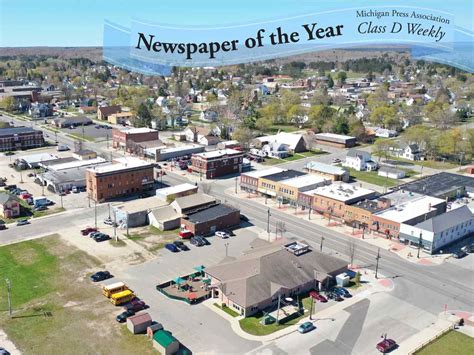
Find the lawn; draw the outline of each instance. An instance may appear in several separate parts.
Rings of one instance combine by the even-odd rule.
[[[233,317],[238,317],[240,314],[235,311],[224,305],[221,307],[218,303],[214,303],[214,306],[222,310],[226,313]]]
[[[127,238],[136,242],[144,247],[149,251],[153,253],[158,251],[164,247],[166,243],[169,243],[177,239],[178,239],[179,228],[172,230],[162,231],[150,225],[149,227],[133,234],[128,235],[130,236]],[[184,239],[183,242],[187,242]]]
[[[261,313],[256,314],[256,315],[244,318],[239,321],[241,328],[246,332],[250,334],[259,336],[271,334],[275,332],[296,324],[302,319],[309,316],[309,312],[311,305],[311,301],[310,297],[306,297],[301,300],[303,304],[304,309],[308,311],[298,317],[290,320],[285,323],[281,324],[274,323],[266,325],[263,325],[259,322],[263,319],[263,314]]]
[[[114,318],[120,309],[111,305],[106,298],[101,295],[100,288],[88,280],[88,275],[100,267],[100,261],[79,250],[63,241],[55,234],[44,238],[0,247],[0,321],[1,327],[22,353],[29,354],[107,354],[111,353],[124,354],[129,353],[150,354],[155,353],[149,341],[144,335],[134,336],[129,333],[125,326],[117,323]],[[7,295],[4,278],[11,280],[13,311],[13,319],[8,317]]]
[[[82,141],[84,141],[95,142],[95,141],[94,137],[89,136],[85,135],[83,137],[82,133],[81,135],[77,134],[67,134],[65,135],[71,138],[78,139]]]
[[[291,133],[294,132],[301,130],[302,129],[293,125],[278,125],[277,124],[270,126],[269,130],[271,134],[274,134],[278,132],[279,131]]]
[[[446,355],[469,354],[474,354],[474,338],[468,336],[462,333],[455,331],[451,331],[435,340],[418,351],[414,354],[421,355]]]
[[[426,160],[422,161],[418,160],[419,161],[414,161],[398,157],[390,156],[389,155],[388,160],[392,160],[397,161],[404,162],[409,164],[422,166],[435,169],[441,170],[445,170],[452,169],[460,166],[459,165],[459,164],[444,161]],[[378,155],[374,153],[375,157],[376,156]],[[466,165],[469,162],[465,162]]]
[[[390,187],[395,186],[399,183],[398,182],[397,180],[379,176],[377,171],[358,171],[353,169],[349,169],[350,175],[352,177],[357,180],[364,181],[375,185],[382,186]]]

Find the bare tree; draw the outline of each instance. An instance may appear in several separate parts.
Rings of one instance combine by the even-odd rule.
[[[200,186],[202,193],[209,194],[212,190],[212,184],[207,182],[204,182],[200,183]]]
[[[350,259],[350,264],[352,267],[354,259],[356,251],[356,245],[354,240],[352,239],[348,241],[347,248],[348,255]]]
[[[278,232],[280,232],[281,239],[282,237],[283,239],[283,234],[286,230],[286,226],[285,222],[281,221],[277,221],[276,224],[276,239],[278,236]]]

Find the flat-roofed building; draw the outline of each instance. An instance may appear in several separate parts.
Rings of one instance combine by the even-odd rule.
[[[124,202],[120,204],[113,206],[113,211],[117,222],[119,226],[123,225],[124,227],[127,226],[131,228],[136,227],[148,225],[149,223],[148,214],[154,209],[162,207],[167,205],[167,202],[161,200],[156,197],[148,197]]]
[[[208,235],[220,230],[231,228],[240,224],[240,211],[232,206],[225,204],[219,204],[194,212],[188,213],[181,218],[181,227],[191,232],[195,235]]]
[[[370,199],[376,196],[376,192],[375,191],[343,183],[333,183],[333,184],[316,188],[316,189],[299,193],[299,204],[306,207],[311,207],[312,209],[329,217],[333,217],[344,218],[345,206],[353,204],[365,199]]]
[[[143,142],[158,141],[159,139],[159,132],[153,129],[142,127],[144,128],[126,128],[120,129],[114,128],[112,131],[112,137],[113,141],[112,146],[116,149],[122,149],[130,151],[135,144]]]
[[[357,140],[356,137],[350,136],[331,133],[319,133],[315,135],[315,139],[317,144],[326,145],[341,148],[350,148],[356,145]]]
[[[240,186],[242,190],[249,192],[256,193],[258,188],[258,183],[259,179],[266,176],[271,175],[285,171],[286,170],[276,167],[270,167],[272,168],[256,170],[247,172],[241,174],[240,179]]]
[[[222,176],[241,173],[243,160],[243,152],[232,149],[219,150],[193,154],[191,160],[192,165],[190,167],[194,173],[196,173],[208,179],[211,179]]]
[[[467,205],[461,207],[436,216],[414,225],[403,223],[400,226],[400,241],[406,242],[412,245],[418,246],[421,239],[421,246],[430,253],[434,253],[450,244],[454,243],[468,235],[474,233],[474,215]]]
[[[290,169],[291,170],[286,170],[276,173],[269,175],[262,176],[258,180],[258,186],[257,191],[264,195],[271,197],[276,197],[278,194],[279,188],[282,181],[305,175],[305,173],[298,171]]]
[[[305,170],[312,174],[316,174],[330,179],[334,181],[339,181],[348,182],[350,178],[350,174],[347,170],[337,166],[332,165],[314,161],[308,162],[305,166]]]
[[[414,225],[423,221],[429,219],[446,211],[446,204],[445,200],[434,197],[421,195],[413,199],[400,203],[393,202],[391,207],[380,212],[373,214],[370,229],[376,233],[382,234],[388,237],[398,237],[400,232],[400,225],[403,223],[410,225]]]
[[[134,118],[134,116],[132,112],[117,112],[119,113],[114,113],[109,115],[107,118],[108,122],[112,124],[119,125],[124,125],[130,123]]]
[[[308,174],[286,180],[281,181],[278,188],[277,197],[282,200],[287,199],[293,204],[297,203],[299,197],[299,193],[302,192],[315,189],[318,187],[327,185],[331,184],[331,180],[328,180],[323,177]]]
[[[11,127],[9,128],[4,128],[0,129],[0,151],[6,151],[19,150],[42,147],[45,143],[42,131],[33,129],[29,127]]]
[[[198,188],[196,185],[187,183],[177,185],[159,189],[156,190],[156,195],[159,199],[164,201],[168,201],[171,196],[173,199],[197,193]]]
[[[134,194],[138,194],[152,189],[154,185],[153,170],[153,164],[144,161],[137,158],[120,158],[115,160],[113,164],[101,165],[87,170],[86,179],[88,196],[95,201],[106,201],[115,198]]]

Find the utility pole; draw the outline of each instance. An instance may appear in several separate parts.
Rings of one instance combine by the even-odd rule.
[[[109,135],[107,130],[106,135],[106,146],[108,150],[109,148]]]
[[[228,249],[229,243],[225,243],[224,245],[225,247],[226,252],[225,253],[226,258],[228,255]]]
[[[53,132],[55,133],[55,143],[58,144],[57,133],[57,131]]]
[[[111,207],[109,202],[108,204],[108,217],[110,220],[111,216]]]
[[[7,284],[8,299],[9,315],[11,319],[12,317],[12,310],[11,293],[11,283],[9,279],[5,279],[6,284]]]
[[[312,210],[311,205],[308,210],[308,220],[311,220],[311,208]]]
[[[127,211],[126,216],[126,233],[128,239],[129,236],[129,216]]]
[[[322,252],[323,248],[323,243],[325,239],[324,236],[321,236],[320,248],[320,252]]]
[[[98,202],[94,201],[94,212],[95,224],[95,228],[97,228],[97,203]]]
[[[21,183],[25,182],[23,180],[22,170],[20,167],[20,183]]]
[[[270,208],[268,208],[267,211],[267,230],[268,238],[270,238],[270,218],[271,214],[270,212]]]
[[[420,232],[419,238],[418,249],[417,254],[417,258],[420,258],[420,252],[422,245],[423,240],[422,239],[422,232]]]
[[[63,208],[63,201],[62,190],[60,193],[60,198],[61,208]]]
[[[376,264],[375,277],[377,280],[378,276],[378,268],[380,256],[380,248],[378,248],[376,259]]]
[[[237,188],[238,184],[238,177],[235,177],[235,194],[239,193],[238,192],[238,186]]]
[[[116,212],[115,209],[113,214],[114,216],[113,227],[114,225],[114,238],[116,242],[118,242],[118,238],[116,230],[117,226],[116,219]],[[110,208],[110,203],[109,206]]]

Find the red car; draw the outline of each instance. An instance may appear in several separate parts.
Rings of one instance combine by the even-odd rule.
[[[32,195],[28,193],[23,193],[25,194],[21,194],[20,197],[21,199],[26,200],[30,198],[31,196],[32,198]]]
[[[81,234],[84,236],[86,236],[93,232],[95,232],[99,229],[92,227],[88,227],[86,228],[82,230],[81,229]]]
[[[386,353],[391,351],[397,347],[397,343],[392,339],[384,339],[384,340],[378,343],[376,347],[381,353]]]
[[[184,230],[179,232],[179,236],[184,239],[188,239],[192,237],[193,235],[194,234],[190,231],[188,230]]]
[[[327,300],[326,297],[323,296],[318,293],[318,292],[314,290],[310,292],[309,295],[313,298],[319,301],[324,303],[328,301]]]
[[[147,307],[145,302],[136,298],[124,306],[124,309],[127,310],[133,310],[134,312],[138,312],[146,308]]]

